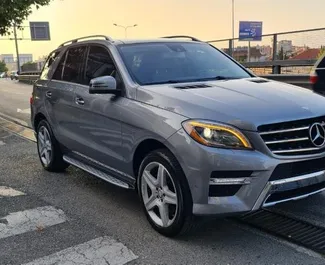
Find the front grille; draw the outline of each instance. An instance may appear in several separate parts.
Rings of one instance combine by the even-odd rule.
[[[325,116],[320,117],[279,123],[267,125],[263,125],[258,127],[258,131],[263,140],[271,152],[274,154],[281,156],[307,155],[320,153],[325,151],[324,146],[320,147],[316,147],[312,142],[309,136],[309,130],[311,126],[315,123],[320,123],[325,129]]]

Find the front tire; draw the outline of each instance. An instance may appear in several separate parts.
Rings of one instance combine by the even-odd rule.
[[[164,149],[160,149],[152,152],[142,161],[139,172],[138,181],[138,190],[141,202],[147,218],[152,227],[161,234],[168,237],[172,237],[189,232],[192,227],[193,222],[192,209],[192,200],[186,178],[178,162],[168,150]]]
[[[51,172],[61,172],[65,170],[69,165],[63,161],[63,155],[60,148],[59,144],[55,138],[53,133],[49,124],[46,120],[42,120],[39,124],[37,128],[37,148],[39,157],[41,162],[44,169]]]

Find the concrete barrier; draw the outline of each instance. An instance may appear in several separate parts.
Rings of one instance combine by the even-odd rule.
[[[18,78],[19,82],[27,83],[28,84],[32,84],[39,78],[40,72],[22,72],[22,73],[18,75]]]

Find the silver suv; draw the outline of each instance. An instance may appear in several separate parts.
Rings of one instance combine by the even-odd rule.
[[[40,160],[44,168],[49,171],[63,171],[70,165],[80,168],[104,180],[123,188],[137,190],[149,223],[161,234],[172,237],[189,230],[196,216],[241,214],[286,201],[299,199],[325,190],[325,98],[306,89],[257,77],[220,50],[191,36],[188,41],[180,35],[150,40],[116,40],[103,36],[91,36],[66,42],[50,54],[38,81],[35,83],[31,100],[32,121],[37,137],[37,143]]]

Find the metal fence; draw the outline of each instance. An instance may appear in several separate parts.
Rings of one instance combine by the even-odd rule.
[[[284,32],[262,35],[262,40],[258,42],[241,42],[238,38],[232,39],[211,40],[207,42],[227,53],[246,67],[251,69],[256,75],[279,81],[301,86],[310,89],[309,74],[311,69],[317,60],[325,50],[325,28],[317,28],[313,29],[303,30],[298,31]],[[39,71],[31,71],[32,69],[27,70],[20,74],[19,81],[27,83],[33,83],[38,79]]]
[[[294,85],[309,89],[311,89],[311,85],[309,77],[309,75],[305,75],[299,74],[295,75],[289,74],[261,74],[260,77],[266,78],[277,81],[282,82],[283,82]],[[19,75],[18,79],[20,83],[21,82],[29,84],[33,84],[38,80],[40,72],[23,72]]]
[[[325,28],[315,28],[313,29],[275,33],[262,35],[262,40],[258,42],[239,41],[238,38],[232,39],[210,40],[209,43],[222,50],[247,67],[251,69],[258,75],[287,73],[285,74],[308,74],[318,58],[325,52]]]

